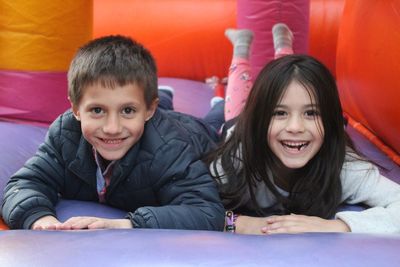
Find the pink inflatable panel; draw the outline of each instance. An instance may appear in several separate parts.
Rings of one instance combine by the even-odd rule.
[[[309,14],[310,5],[309,0],[274,1],[270,0],[260,1],[238,0],[237,15],[237,28],[245,28],[253,30],[255,37],[252,46],[252,52],[250,61],[253,71],[253,79],[255,79],[262,67],[268,62],[274,58],[274,50],[271,29],[274,24],[280,22],[286,23],[293,32],[294,36],[294,49],[295,53],[307,54],[308,50]]]
[[[66,72],[56,72],[0,71],[0,118],[16,121],[24,121],[24,122],[48,124],[54,120],[58,115],[69,107],[69,103],[67,97],[67,76]]]

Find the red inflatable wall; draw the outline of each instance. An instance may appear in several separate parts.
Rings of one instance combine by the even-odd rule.
[[[336,58],[338,34],[342,16],[345,0],[310,0],[310,18],[309,41],[309,54],[317,58],[327,66],[334,75],[336,75]]]
[[[169,0],[150,0],[142,1],[120,0],[94,0],[94,37],[112,34],[121,34],[130,36],[142,43],[151,50],[157,62],[159,70],[159,76],[166,77],[176,77],[204,81],[205,78],[215,75],[221,77],[226,77],[231,58],[232,48],[229,42],[224,36],[224,30],[228,27],[236,27],[236,0],[217,1],[213,0],[191,1]]]
[[[400,1],[374,1],[355,0],[346,2],[344,10],[338,37],[337,59],[336,63],[337,77],[344,109],[348,114],[367,128],[387,145],[396,151],[398,156],[400,152],[400,108],[399,104],[400,94],[400,81],[399,77],[400,63],[400,32],[399,28],[400,22]]]

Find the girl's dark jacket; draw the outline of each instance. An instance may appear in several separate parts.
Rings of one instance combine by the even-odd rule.
[[[200,120],[188,115],[158,109],[150,120],[145,125],[143,136],[114,167],[111,181],[106,194],[106,204],[126,211],[134,227],[144,228],[191,229],[208,230],[222,230],[224,222],[224,209],[220,201],[215,183],[208,172],[208,167],[200,160],[203,154],[214,148],[218,136]],[[55,206],[59,198],[89,201],[99,201],[96,186],[96,167],[92,147],[82,136],[80,122],[75,119],[71,111],[67,111],[56,119],[50,127],[45,140],[36,153],[24,166],[12,176],[5,189],[2,211],[2,216],[10,228],[29,228],[38,219],[47,215],[56,216]]]

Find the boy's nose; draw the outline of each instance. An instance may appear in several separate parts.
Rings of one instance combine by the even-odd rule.
[[[286,127],[286,131],[291,132],[303,132],[304,130],[304,123],[303,118],[300,117],[302,116],[292,116],[288,119]]]
[[[104,126],[103,124],[103,129],[104,133],[111,134],[117,134],[121,132],[121,124],[119,119],[118,116],[108,116],[106,120]]]

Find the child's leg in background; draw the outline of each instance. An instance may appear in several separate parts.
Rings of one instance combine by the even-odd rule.
[[[212,102],[210,111],[208,112],[204,118],[204,121],[209,125],[213,127],[216,131],[218,133],[220,132],[221,128],[225,121],[224,118],[224,106],[225,102],[221,97],[218,101],[214,101]]]
[[[242,110],[252,86],[250,65],[249,62],[250,48],[253,37],[253,33],[249,30],[240,30],[228,29],[224,33],[231,42],[233,46],[233,56],[231,66],[230,66],[225,98],[225,120],[227,121],[239,115]]]
[[[244,106],[252,86],[251,69],[249,62],[250,51],[253,35],[252,31],[244,29],[240,30],[229,29],[224,33],[231,42],[233,46],[233,56],[231,65],[229,71],[228,81],[225,99],[225,120],[227,121],[232,119],[239,115]],[[292,46],[293,40],[293,34],[287,25],[283,23],[278,23],[273,26],[272,32],[276,59],[285,55],[293,54],[293,50]]]
[[[272,31],[275,54],[274,56],[275,58],[276,59],[286,55],[289,55],[294,53],[292,43],[293,45],[293,34],[287,25],[283,23],[278,23],[273,26]]]
[[[168,86],[161,85],[158,87],[159,103],[158,107],[165,110],[174,110],[173,105],[173,100],[174,90],[172,87]]]
[[[215,133],[218,133],[224,122],[224,102],[222,98],[211,105],[211,109],[204,118],[204,121],[209,125],[214,128]],[[174,89],[169,86],[160,85],[158,88],[159,103],[158,108],[165,110],[173,110],[173,103]]]
[[[227,29],[225,32],[226,37],[230,40],[233,46],[233,56],[231,65],[229,71],[227,87],[224,101],[219,100],[212,105],[211,109],[204,119],[207,123],[219,131],[224,122],[231,120],[238,116],[242,110],[252,86],[251,69],[249,62],[250,48],[253,38],[253,32],[246,29],[241,30]],[[282,23],[274,24],[272,31],[276,58],[289,54],[293,54],[292,43],[293,39],[293,35],[287,25]],[[159,85],[159,107],[166,110],[173,110],[173,97],[174,91],[172,87]]]

